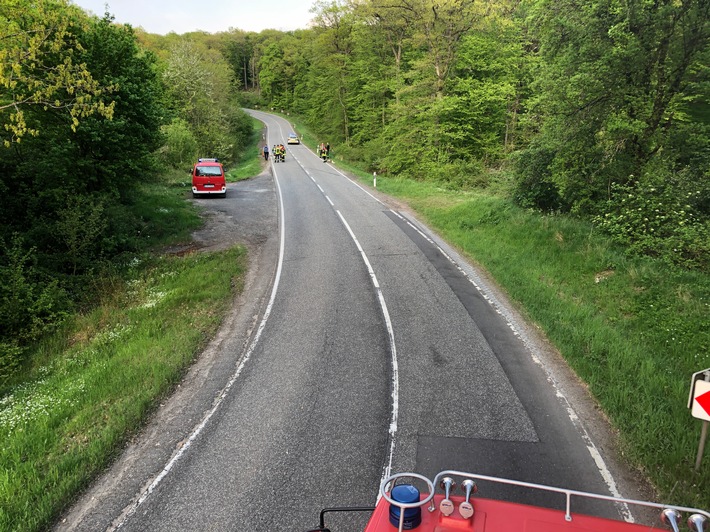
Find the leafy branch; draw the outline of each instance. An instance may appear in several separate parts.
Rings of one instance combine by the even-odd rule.
[[[0,122],[9,135],[4,142],[6,147],[28,135],[37,137],[39,130],[28,122],[26,110],[31,107],[67,110],[71,119],[71,128],[75,131],[81,119],[96,113],[109,119],[113,116],[114,102],[107,103],[102,97],[118,89],[115,85],[102,86],[95,80],[85,64],[76,60],[84,50],[78,38],[86,29],[86,23],[80,10],[65,0],[39,0],[35,2],[24,0],[9,0],[0,7]]]

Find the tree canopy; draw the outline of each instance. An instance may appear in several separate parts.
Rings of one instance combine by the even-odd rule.
[[[80,119],[96,113],[108,118],[112,116],[114,103],[105,101],[102,96],[110,94],[116,87],[99,83],[81,60],[81,56],[85,49],[77,35],[87,29],[87,21],[84,12],[64,0],[39,0],[31,3],[23,0],[6,0],[0,6],[0,117],[5,129],[4,142],[6,146],[11,142],[20,141],[25,135],[38,135],[38,124],[27,117],[26,111],[33,106],[45,109],[66,109],[71,117],[73,130],[77,127]]]
[[[708,268],[710,201],[710,124],[709,85],[710,0],[666,0],[651,3],[640,0],[605,0],[593,3],[570,0],[320,0],[314,4],[314,27],[303,31],[224,34],[226,49],[245,51],[247,36],[253,58],[239,58],[241,74],[249,64],[248,100],[304,116],[312,129],[338,147],[336,152],[365,162],[371,171],[440,181],[450,187],[496,185],[496,190],[507,189],[521,205],[551,212],[568,212],[589,217],[623,244],[686,266]],[[652,195],[648,199],[657,228],[625,219],[626,199],[635,192]],[[691,199],[670,203],[651,197],[663,189],[668,197]]]
[[[0,117],[4,146],[0,152],[0,191],[6,199],[0,215],[0,274],[11,281],[0,288],[0,322],[8,332],[0,348],[11,354],[70,307],[74,288],[101,262],[132,248],[141,223],[130,212],[141,180],[171,168],[181,168],[198,156],[218,156],[228,165],[237,160],[251,130],[249,119],[239,108],[239,102],[300,115],[315,134],[331,143],[337,155],[359,161],[369,171],[437,182],[451,188],[492,187],[525,207],[584,216],[629,249],[693,268],[710,269],[710,0],[603,0],[593,3],[568,0],[320,0],[313,4],[314,23],[309,29],[287,32],[273,30],[153,35],[115,23],[110,15],[90,17],[67,0],[5,0],[0,6]],[[17,309],[22,309],[38,327],[21,330]]]
[[[86,293],[86,285],[100,270],[109,268],[124,253],[140,249],[142,220],[135,207],[140,203],[141,186],[155,181],[173,165],[184,170],[199,155],[220,157],[228,165],[238,159],[252,129],[248,117],[235,105],[232,69],[219,51],[181,38],[165,48],[164,59],[142,47],[132,27],[116,24],[109,13],[102,18],[90,16],[66,0],[7,0],[0,5],[0,118],[4,143],[0,150],[0,191],[5,199],[0,214],[0,275],[10,282],[0,284],[0,380],[21,362],[25,347],[50,327],[57,325]]]

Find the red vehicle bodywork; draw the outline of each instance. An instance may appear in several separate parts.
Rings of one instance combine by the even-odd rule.
[[[636,532],[674,529],[679,531],[682,523],[687,518],[688,530],[697,532],[708,529],[706,525],[710,522],[710,512],[703,510],[597,494],[470,473],[449,470],[441,472],[431,481],[417,473],[402,473],[385,478],[380,485],[380,497],[375,508],[325,508],[320,513],[320,527],[308,532],[332,532],[325,525],[324,515],[343,512],[373,512],[363,532],[392,532],[406,530],[421,532]],[[477,481],[484,483],[483,491],[490,491],[491,485],[504,485],[547,494],[545,500],[565,508],[557,509],[530,505],[479,496]],[[573,510],[582,501],[593,501],[611,505],[608,517],[582,514]],[[639,509],[645,508],[644,521],[649,518],[648,509],[658,516],[653,523],[639,524],[632,522],[629,506]],[[428,492],[421,492],[409,482],[395,486],[398,480],[409,479],[426,483]],[[458,488],[465,492],[465,496],[453,495],[452,489]],[[435,485],[445,490],[445,494],[437,493]]]
[[[215,159],[199,159],[192,169],[192,188],[193,198],[202,195],[216,195],[220,197],[226,197],[226,183],[225,176],[222,164]]]
[[[431,513],[425,509],[422,510],[422,523],[415,529],[419,532],[590,532],[617,532],[648,531],[653,529],[646,526],[579,514],[573,514],[570,521],[566,520],[564,511],[555,510],[488,499],[476,498],[475,503],[475,512],[472,518],[464,519],[456,512],[450,516],[444,516],[438,510]],[[364,532],[393,532],[399,530],[389,521],[389,504],[381,498]],[[451,500],[458,507],[464,499],[459,496],[452,496]],[[437,495],[434,499],[437,509],[444,495]],[[666,529],[659,526],[658,530]]]

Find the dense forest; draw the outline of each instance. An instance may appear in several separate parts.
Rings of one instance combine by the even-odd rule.
[[[142,46],[130,26],[116,24],[110,14],[94,18],[66,0],[4,0],[0,5],[0,122],[0,193],[3,197],[0,224],[0,381],[21,366],[29,345],[62,322],[70,313],[91,306],[101,287],[101,279],[125,266],[132,254],[149,246],[139,206],[145,186],[155,182],[169,167],[187,170],[198,153],[219,157],[229,165],[235,162],[251,137],[251,120],[239,107],[230,66],[217,51],[183,38],[171,43],[170,52],[162,59]]]
[[[259,107],[300,116],[314,133],[329,141],[338,157],[357,162],[370,172],[436,182],[453,189],[483,189],[535,210],[585,217],[633,253],[644,253],[687,268],[710,270],[710,0],[480,0],[317,0],[311,28],[290,32],[272,30],[156,35],[116,23],[110,14],[92,17],[67,0],[3,0],[0,9],[0,189],[3,197],[0,226],[0,380],[21,364],[28,345],[80,306],[90,304],[92,281],[102,270],[120,267],[122,258],[142,246],[140,213],[134,208],[144,186],[171,169],[185,169],[197,155],[218,156],[228,165],[237,163],[251,132],[251,122],[239,107]]]
[[[219,49],[230,65],[245,104],[299,115],[320,136],[329,140],[341,157],[363,163],[368,171],[440,182],[449,188],[482,188],[509,196],[520,205],[548,212],[586,216],[628,249],[690,268],[710,269],[710,134],[710,0],[677,1],[609,0],[594,3],[575,0],[494,0],[475,2],[460,0],[320,0],[314,4],[312,28],[293,32],[264,31],[258,34],[235,30],[214,35],[198,34],[179,36]],[[147,48],[161,50],[168,40],[146,35],[142,38]]]
[[[588,217],[629,249],[691,268],[709,269],[710,159],[710,46],[710,0],[603,0],[595,3],[576,0],[352,0],[315,3],[313,28],[293,33],[232,31],[224,35],[224,50],[242,88],[254,97],[248,102],[306,117],[308,125],[333,144],[340,156],[365,162],[369,171],[437,181],[454,188],[476,187],[504,193],[524,207]]]

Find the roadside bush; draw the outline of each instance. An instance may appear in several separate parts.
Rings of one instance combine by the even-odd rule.
[[[240,91],[238,94],[238,104],[246,108],[254,109],[258,109],[265,106],[266,104],[260,93],[253,91]]]
[[[710,272],[710,221],[701,209],[708,192],[700,185],[690,188],[687,184],[682,187],[671,181],[663,181],[656,184],[612,184],[612,198],[606,202],[606,212],[602,215],[594,217],[595,224],[607,232],[615,241],[627,246],[631,252],[657,257],[667,262],[681,265],[688,268]]]
[[[165,143],[159,151],[159,155],[164,162],[173,168],[187,168],[196,157],[198,152],[198,144],[186,121],[176,117],[169,125],[162,126],[161,130],[165,138]]]
[[[338,147],[338,152],[345,159],[351,161],[362,161],[366,169],[370,172],[376,171],[379,174],[388,173],[388,168],[385,159],[387,150],[390,148],[381,138],[374,138],[364,143],[362,148],[348,146],[347,149],[342,149],[346,146]]]
[[[64,258],[67,263],[66,270],[73,275],[89,270],[94,262],[101,254],[101,237],[108,226],[103,199],[99,194],[92,195],[69,196],[65,207],[57,212],[58,219],[55,225],[57,240],[65,246]]]
[[[442,165],[433,165],[430,169],[430,175],[447,188],[453,190],[487,189],[489,182],[489,175],[486,171],[482,163],[478,161],[473,160],[469,161],[457,161]]]
[[[228,121],[229,129],[228,135],[231,140],[231,151],[230,155],[233,162],[241,160],[243,155],[248,149],[252,142],[253,134],[253,125],[252,118],[240,108],[236,107],[236,101],[235,104],[229,107],[225,112],[226,120]]]
[[[65,318],[70,307],[69,299],[56,280],[46,279],[37,268],[34,248],[25,251],[20,237],[15,235],[10,245],[3,244],[4,253],[0,257],[0,277],[3,281],[0,285],[0,368],[0,382],[10,377],[22,364],[26,346],[62,322]]]
[[[25,350],[26,349],[18,345],[17,341],[8,339],[9,340],[0,340],[0,384],[2,383],[13,375],[21,365],[24,357]]]
[[[513,192],[513,200],[522,207],[538,209],[544,212],[550,212],[560,210],[563,202],[559,189],[553,178],[551,168],[555,158],[555,151],[549,148],[538,146],[531,147],[512,156],[515,176],[515,184]]]

